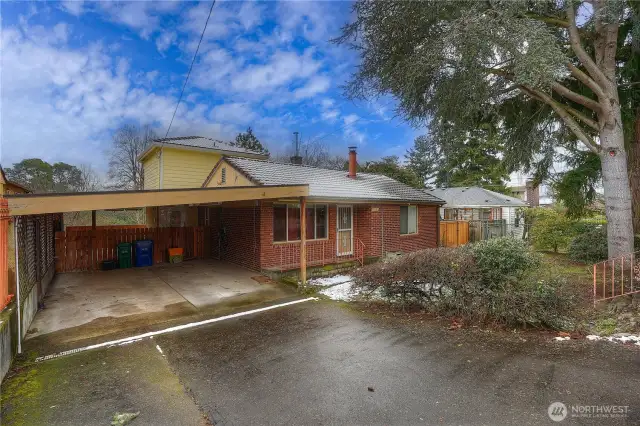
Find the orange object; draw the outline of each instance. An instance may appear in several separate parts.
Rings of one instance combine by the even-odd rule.
[[[183,248],[169,248],[168,250],[169,256],[176,256],[183,255]]]

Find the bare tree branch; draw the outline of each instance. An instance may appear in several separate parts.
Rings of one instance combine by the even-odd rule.
[[[592,79],[588,75],[582,71],[572,63],[568,63],[567,66],[573,76],[582,82],[594,92],[598,97],[600,101],[606,99],[606,95],[602,87]]]
[[[565,123],[585,146],[598,155],[601,149],[584,131],[571,115],[564,107],[563,105],[556,101],[548,95],[538,90],[525,86],[521,86],[523,91],[533,97],[549,105],[562,119]]]
[[[552,83],[552,89],[557,93],[563,96],[596,112],[600,112],[602,108],[600,104],[596,101],[587,97],[577,93],[569,89],[557,82]]]
[[[584,49],[581,42],[575,19],[575,12],[572,1],[566,1],[567,5],[566,8],[569,25],[568,29],[570,42],[572,49],[593,79],[599,83],[602,87],[607,87],[610,83],[605,75],[598,67],[594,61]]]

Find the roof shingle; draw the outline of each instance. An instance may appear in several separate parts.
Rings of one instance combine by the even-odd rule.
[[[447,202],[443,207],[505,207],[509,206],[522,207],[529,206],[526,202],[514,197],[510,197],[496,192],[477,187],[452,187],[454,188],[431,189],[430,192],[434,195]]]
[[[222,141],[206,137],[198,136],[185,136],[181,137],[162,138],[153,140],[151,144],[166,145],[173,145],[196,148],[209,149],[232,152],[252,154],[260,156],[264,156],[262,153],[235,146],[227,142]]]
[[[226,161],[257,183],[267,185],[309,184],[309,196],[317,198],[362,200],[397,201],[438,204],[443,204],[444,201],[423,190],[416,189],[403,184],[385,176],[366,173],[358,173],[355,179],[349,178],[346,171],[324,169],[315,167],[280,163],[264,160],[259,160],[240,157],[225,157]]]

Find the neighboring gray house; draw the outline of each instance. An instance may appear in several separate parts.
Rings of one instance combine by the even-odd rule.
[[[520,199],[478,187],[455,187],[453,188],[430,189],[429,193],[447,202],[440,208],[440,216],[442,220],[464,220],[472,222],[472,225],[477,224],[476,228],[483,227],[483,238],[501,235],[521,236],[523,231],[523,223],[521,210],[530,206]]]

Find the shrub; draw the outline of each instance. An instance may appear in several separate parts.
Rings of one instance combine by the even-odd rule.
[[[540,265],[540,257],[530,249],[524,241],[518,239],[507,237],[502,237],[479,242],[471,246],[471,250],[478,268],[481,273],[484,285],[492,289],[501,288],[511,282],[514,282],[522,278],[525,273]]]
[[[559,249],[565,249],[575,234],[575,222],[566,217],[563,213],[553,209],[543,208],[530,209],[528,213],[531,223],[530,235],[531,241],[535,248],[539,250],[552,250],[557,253]]]
[[[570,259],[586,263],[595,263],[608,259],[608,254],[607,233],[606,226],[601,227],[589,230],[589,231],[582,233],[574,238],[569,247],[568,252]]]
[[[570,259],[585,263],[596,263],[608,259],[608,247],[606,223],[598,227],[594,227],[576,236],[572,241],[569,247],[568,252]],[[640,250],[640,235],[634,235],[634,244],[635,250]]]
[[[469,322],[483,323],[491,321],[512,326],[532,325],[538,327],[565,328],[574,305],[574,298],[565,280],[558,278],[558,274],[536,268],[540,263],[539,257],[533,253],[518,239],[500,238],[465,247],[429,249],[413,253],[391,260],[369,265],[359,269],[354,275],[356,285],[371,292],[376,291],[388,300],[406,303],[416,303],[438,315],[455,316]]]
[[[378,290],[386,297],[397,298],[404,302],[411,301],[423,302],[432,301],[442,297],[444,290],[452,292],[459,292],[463,287],[474,284],[478,279],[479,275],[473,258],[469,255],[469,251],[463,248],[438,248],[424,250],[412,253],[393,259],[368,265],[356,271],[354,275],[356,285],[370,292]]]

